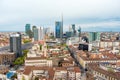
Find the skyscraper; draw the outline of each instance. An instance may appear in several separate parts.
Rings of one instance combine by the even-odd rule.
[[[43,27],[39,27],[38,29],[39,37],[38,35],[39,40],[43,40],[44,38],[44,28]]]
[[[10,37],[10,50],[11,52],[15,52],[16,57],[18,57],[22,56],[21,41],[21,34],[17,33],[18,34],[11,34]]]
[[[63,27],[62,29],[63,25],[62,27],[62,22],[58,21],[56,22],[55,23],[55,34],[56,38],[62,38],[63,36]]]
[[[75,24],[72,24],[73,34],[74,37],[76,35]]]
[[[33,34],[34,37],[34,41],[38,41],[38,28],[34,28],[33,31],[34,36]]]
[[[31,31],[31,29],[30,24],[26,24],[25,27],[25,32],[28,36],[29,35],[29,31]]]
[[[33,33],[34,31],[34,40],[37,41],[45,39],[44,38],[44,28],[42,27],[38,27],[40,28],[34,28]]]
[[[78,30],[79,34],[79,41],[81,41],[81,28],[80,26]]]
[[[89,35],[89,42],[95,41],[99,41],[100,39],[100,33],[98,32],[90,32]]]

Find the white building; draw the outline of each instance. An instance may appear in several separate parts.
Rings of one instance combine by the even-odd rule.
[[[79,37],[71,37],[67,39],[66,43],[67,45],[71,45],[75,44],[79,42]]]
[[[34,41],[37,41],[45,39],[44,38],[44,33],[45,35],[44,30],[44,28],[43,27],[39,27],[37,28],[36,28],[33,30],[34,34]]]

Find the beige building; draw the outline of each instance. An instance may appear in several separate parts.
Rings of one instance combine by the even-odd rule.
[[[99,65],[94,63],[95,64],[88,64],[89,68],[88,66],[88,73],[89,73],[95,77],[93,78],[96,78],[98,80],[120,80],[120,76],[119,78],[120,72],[113,72],[105,70],[99,67]]]
[[[23,73],[20,74],[19,72],[18,75],[19,73],[18,78],[21,78],[17,80],[22,80],[24,78],[26,80],[34,80],[36,76],[37,78],[38,76],[39,80],[81,80],[81,72],[79,68],[80,67],[68,67],[70,68],[62,67],[46,67],[32,66],[25,66],[25,68],[23,72]]]
[[[25,62],[25,66],[39,66],[44,67],[45,66],[52,67],[53,65],[53,64],[52,60],[47,58],[41,57],[29,57],[27,58],[26,58]]]
[[[83,68],[87,68],[87,64],[89,63],[93,63],[104,62],[108,62],[115,63],[119,60],[115,59],[109,59],[105,58],[103,59],[99,59],[95,58],[97,59],[92,59],[84,57],[81,57],[79,54],[78,52],[77,59],[82,66]]]
[[[8,67],[6,66],[0,65],[0,74],[3,74],[9,71]]]
[[[15,54],[10,52],[4,51],[5,52],[0,52],[0,65],[3,65],[1,64],[6,65],[4,64],[8,65],[12,63],[15,59]]]

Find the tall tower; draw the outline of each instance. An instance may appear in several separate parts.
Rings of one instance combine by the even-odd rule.
[[[15,52],[16,57],[18,57],[22,56],[21,41],[21,34],[17,34],[19,33],[15,34],[11,34],[10,37],[10,50],[11,52]]]
[[[81,40],[81,29],[80,25],[78,30],[79,34],[79,43]]]
[[[38,41],[38,28],[34,28],[33,31],[34,36],[33,34],[34,37],[34,41]]]
[[[34,39],[35,41],[44,40],[44,28],[42,27],[38,27],[40,28],[34,28],[33,33],[34,31]]]
[[[75,24],[72,24],[72,34],[73,32],[72,36],[76,36]]]
[[[25,32],[28,36],[29,34],[30,29],[31,30],[30,24],[26,24],[25,27]]]
[[[62,25],[62,22],[58,21],[56,22],[55,23],[55,32],[56,38],[62,38],[62,33],[63,35],[62,31],[62,27],[61,29]]]
[[[39,27],[38,30],[38,36],[39,40],[44,40],[44,28],[43,27]]]
[[[56,21],[55,24],[55,34],[56,38],[58,38],[62,39],[63,37],[63,17],[62,15],[62,20],[60,21]]]

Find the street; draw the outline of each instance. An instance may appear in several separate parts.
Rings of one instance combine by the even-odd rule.
[[[31,48],[33,45],[33,43],[25,43],[27,44],[22,44],[22,50]],[[0,52],[1,51],[9,50],[11,48],[9,46],[5,46],[5,47],[0,48]]]
[[[69,53],[70,51],[71,56],[75,61],[75,62],[80,69],[81,71],[81,80],[86,80],[86,74],[85,70],[80,64],[76,57],[76,53],[72,50],[69,48],[68,47]]]

